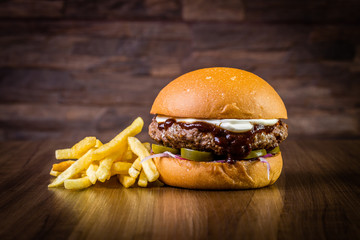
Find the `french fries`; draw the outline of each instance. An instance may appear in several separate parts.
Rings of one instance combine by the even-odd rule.
[[[96,143],[94,147],[97,148],[98,148],[104,144],[98,139],[96,139]]]
[[[76,159],[78,158],[77,154],[75,157],[75,153],[70,149],[58,149],[60,150],[56,150],[55,154],[55,158],[59,160],[64,159]]]
[[[143,187],[147,187],[148,183],[148,181],[146,177],[145,172],[142,170],[140,174],[138,182],[138,186]]]
[[[120,133],[114,138],[109,142],[101,146],[94,152],[92,156],[93,160],[100,160],[113,153],[117,151],[123,151],[125,150],[127,138],[131,136],[135,136],[136,134],[140,133],[144,124],[142,118],[138,117],[132,124]]]
[[[120,183],[126,188],[132,187],[137,181],[137,185],[141,187],[154,186],[161,186],[158,184],[147,184],[153,182],[158,183],[159,174],[152,159],[142,162],[140,161],[150,155],[151,148],[150,143],[142,143],[134,136],[141,132],[144,122],[139,116],[134,122],[108,142],[104,144],[98,139],[94,137],[86,137],[70,148],[55,150],[56,159],[62,160],[67,159],[78,159],[76,160],[67,160],[53,165],[49,175],[56,177],[48,186],[49,188],[63,186],[67,189],[79,190],[90,187],[98,181],[103,182],[116,175]]]
[[[129,145],[131,149],[139,158],[143,159],[146,157],[150,156],[149,152],[146,148],[137,138],[133,137],[129,137],[128,140]],[[142,163],[142,167],[144,171],[149,182],[152,182],[157,180],[159,176],[159,172],[158,172],[154,163],[152,159],[148,159]]]
[[[121,161],[126,162],[132,163],[133,162],[135,158],[133,157],[135,157],[133,153],[130,148],[129,146],[126,151],[122,157]]]
[[[64,181],[64,186],[67,190],[68,189],[78,190],[86,188],[92,185],[92,183],[89,178],[90,177],[86,176],[85,177],[74,179],[68,179]]]
[[[130,176],[122,175],[117,175],[120,182],[125,188],[128,188],[135,184],[136,178]]]
[[[86,171],[86,175],[88,176],[91,183],[94,184],[96,183],[97,179],[96,173],[99,166],[95,164],[91,163],[93,164],[90,164],[90,165]]]
[[[135,178],[139,175],[142,168],[142,166],[140,162],[141,161],[140,158],[137,158],[133,163],[129,170],[129,172],[128,172],[130,176]]]
[[[124,175],[128,174],[128,172],[130,168],[132,165],[131,163],[125,162],[116,162],[112,164],[111,173],[112,176],[117,174],[121,174]]]
[[[55,155],[57,160],[58,159],[77,159],[81,157],[83,155],[90,149],[96,145],[96,137],[85,137],[84,139],[77,143],[69,149],[64,149],[56,150]]]
[[[63,184],[65,180],[69,179],[70,178],[76,174],[81,172],[83,170],[87,169],[92,162],[92,155],[94,150],[92,149],[90,149],[90,150],[75,162],[68,168],[57,177],[52,183],[47,186],[50,187],[57,187]]]
[[[113,163],[121,154],[121,152],[117,152],[117,153],[112,154],[101,161],[98,169],[96,172],[96,176],[99,181],[104,182],[106,181],[104,180],[109,180],[111,176],[111,168]]]
[[[70,160],[66,161],[65,161],[55,164],[53,164],[52,170],[55,171],[62,172],[64,171],[74,163],[76,161]]]
[[[62,173],[58,171],[51,170],[50,173],[51,176],[55,176],[56,177],[60,175]]]

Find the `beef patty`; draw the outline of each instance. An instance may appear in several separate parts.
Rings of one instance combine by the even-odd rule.
[[[162,145],[174,148],[188,148],[203,151],[208,151],[212,152],[216,155],[222,156],[224,155],[229,159],[240,159],[248,155],[252,150],[261,149],[265,149],[270,150],[278,146],[280,142],[286,139],[288,135],[288,125],[280,120],[274,126],[266,126],[258,124],[255,124],[253,129],[249,131],[241,133],[232,132],[218,127],[212,124],[201,122],[190,123],[178,122],[174,119],[169,119],[164,123],[158,123],[155,116],[149,127],[149,133],[150,137]]]

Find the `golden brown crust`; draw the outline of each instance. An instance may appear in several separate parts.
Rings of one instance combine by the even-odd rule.
[[[151,111],[152,114],[156,114],[175,117],[199,118],[218,119],[262,119],[287,118],[287,112],[284,104],[280,97],[272,87],[265,81],[254,74],[240,69],[218,67],[201,69],[184,74],[168,84],[166,87],[161,90],[154,102]]]
[[[274,183],[279,177],[282,170],[283,163],[281,153],[279,153],[274,156],[265,159],[270,163],[270,177],[268,180],[267,169],[267,164],[259,161],[260,160],[248,161],[237,161],[233,164],[229,163],[207,162],[198,162],[165,157],[153,159],[160,174],[160,180],[166,184],[171,186],[194,189],[245,189],[265,187]]]

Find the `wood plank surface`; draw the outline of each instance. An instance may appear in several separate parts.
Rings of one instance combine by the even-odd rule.
[[[359,201],[360,141],[324,140],[288,140],[281,145],[284,156],[284,168],[281,177],[273,186],[256,190],[228,191],[198,191],[168,187],[136,188],[124,189],[113,177],[108,183],[99,183],[83,191],[73,191],[62,189],[48,189],[47,185],[51,178],[48,173],[54,160],[54,150],[67,145],[63,142],[50,141],[32,142],[0,142],[0,239],[359,239],[360,207]]]

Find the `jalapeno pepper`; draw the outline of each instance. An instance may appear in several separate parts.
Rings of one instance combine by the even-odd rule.
[[[162,145],[152,144],[152,150],[155,154],[162,153],[166,151],[170,152],[174,154],[178,154],[180,150],[172,148],[163,146]]]
[[[275,154],[281,151],[280,150],[279,146],[278,145],[277,147],[276,147],[267,153]]]
[[[181,157],[191,160],[196,161],[200,161],[204,162],[211,161],[213,160],[213,156],[211,152],[207,152],[194,150],[185,148],[181,148]]]
[[[267,153],[265,149],[260,149],[258,150],[254,150],[249,153],[244,159],[250,159],[260,157],[266,155]]]

